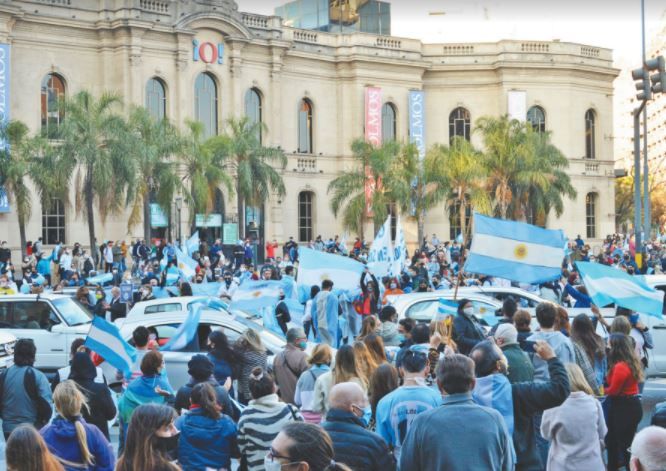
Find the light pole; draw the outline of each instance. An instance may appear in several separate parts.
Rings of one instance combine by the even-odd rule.
[[[181,213],[183,200],[180,196],[175,199],[175,203],[177,212],[177,230],[178,242],[180,245],[181,241]]]

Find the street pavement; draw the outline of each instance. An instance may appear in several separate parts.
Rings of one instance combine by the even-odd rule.
[[[659,379],[652,379],[647,382],[644,387],[642,405],[643,403],[643,418],[639,426],[639,430],[648,425],[656,404],[662,402],[666,401],[666,378]],[[5,454],[5,442],[1,433],[0,435],[0,471],[6,471]],[[118,437],[118,426],[111,428],[110,433],[114,452],[117,451]]]

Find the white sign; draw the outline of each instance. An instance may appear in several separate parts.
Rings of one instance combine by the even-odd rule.
[[[526,122],[527,106],[527,95],[526,91],[510,90],[508,93],[508,115],[510,119],[515,119],[521,122]]]

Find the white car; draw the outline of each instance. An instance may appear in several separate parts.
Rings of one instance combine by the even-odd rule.
[[[139,302],[135,303],[127,316],[127,320],[132,320],[141,318],[145,316],[151,316],[155,314],[167,313],[176,311],[187,312],[193,304],[207,301],[211,297],[203,296],[191,296],[187,297],[171,297]],[[242,311],[235,310],[231,311],[228,310],[228,304],[220,299],[214,298],[218,302],[213,305],[204,307],[203,312],[215,312],[227,315],[246,318],[261,324],[261,316]]]
[[[4,332],[0,332],[0,372],[8,368],[14,364],[14,348],[17,340],[15,336],[11,334]]]
[[[82,306],[69,296],[54,294],[43,294],[39,295],[25,294],[18,295],[0,296],[0,334],[9,334],[18,339],[25,338],[33,339],[37,348],[35,367],[47,372],[52,372],[68,364],[70,347],[73,340],[78,337],[85,337],[90,329],[92,315]]]
[[[434,318],[438,311],[439,299],[454,300],[454,290],[443,290],[423,293],[413,293],[389,296],[387,298],[390,305],[394,306],[398,314],[398,319],[407,318],[412,318],[419,322],[429,322]],[[475,314],[483,322],[483,317],[489,315],[494,315],[502,306],[502,302],[485,295],[473,292],[468,292],[464,294],[460,290],[456,297],[457,301],[464,299],[469,299],[474,307]]]
[[[268,354],[268,364],[272,365],[273,357],[284,349],[286,341],[276,334],[245,318],[228,314],[220,315],[220,312],[212,310],[203,310],[196,338],[184,349],[180,351],[169,351],[163,352],[169,380],[173,388],[176,389],[186,384],[189,379],[187,364],[192,356],[198,353],[207,354],[206,344],[209,333],[214,330],[222,329],[226,335],[231,345],[249,328],[256,330],[259,334]],[[124,339],[131,344],[133,331],[140,326],[157,329],[159,345],[164,345],[176,331],[186,316],[187,311],[169,311],[123,319],[118,319],[116,322]],[[116,377],[116,370],[105,362],[102,367],[109,383],[113,383]]]

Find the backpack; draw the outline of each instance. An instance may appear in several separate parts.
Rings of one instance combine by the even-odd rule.
[[[37,386],[36,377],[33,367],[28,367],[24,376],[24,387],[29,397],[33,401],[36,411],[36,421],[34,425],[38,430],[49,423],[52,415],[52,408],[48,401],[41,397]],[[4,399],[4,388],[6,376],[8,370],[4,370],[0,375],[0,415],[2,414],[2,410]]]

